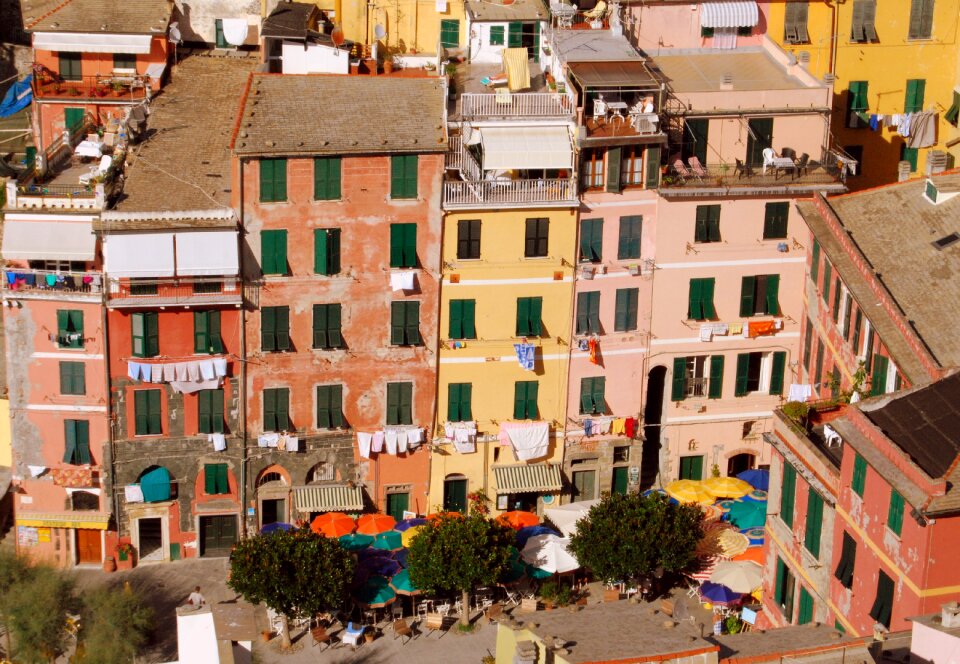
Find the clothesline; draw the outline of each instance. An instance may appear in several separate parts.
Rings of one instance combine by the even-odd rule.
[[[420,446],[424,439],[424,427],[408,426],[395,426],[371,432],[360,431],[356,432],[359,453],[362,458],[370,459],[372,454],[384,453],[396,456],[413,450]]]

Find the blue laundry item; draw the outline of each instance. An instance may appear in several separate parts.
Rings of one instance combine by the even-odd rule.
[[[35,287],[36,285],[36,275],[32,273],[27,273],[29,274],[23,275],[28,286]]]
[[[32,73],[24,79],[15,83],[9,88],[0,105],[0,118],[8,117],[20,111],[28,106],[32,101],[32,91],[31,87]]]
[[[526,370],[533,371],[535,363],[535,347],[531,344],[521,343],[519,344],[514,344],[515,351],[521,368]]]
[[[878,131],[880,127],[879,122],[879,116],[876,114],[871,114],[869,120],[869,124],[870,128],[874,131]]]
[[[128,361],[128,377],[133,380],[139,380],[140,375],[141,371],[141,366],[138,362]]]
[[[585,419],[584,422],[584,434],[587,436],[593,435],[592,434],[593,423],[591,419]]]
[[[9,285],[12,286],[16,283],[17,278],[17,274],[13,272],[6,272],[6,278]]]

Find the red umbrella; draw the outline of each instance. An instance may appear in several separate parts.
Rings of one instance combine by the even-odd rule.
[[[395,527],[396,523],[395,519],[389,515],[381,514],[362,514],[357,521],[357,532],[363,534],[372,535],[391,530]]]
[[[327,512],[314,518],[311,524],[311,530],[320,535],[333,538],[338,537],[352,533],[356,525],[355,521],[349,516],[341,512]]]
[[[517,530],[522,528],[536,525],[540,523],[539,517],[533,513],[525,511],[509,511],[502,514],[498,517],[498,521]]]

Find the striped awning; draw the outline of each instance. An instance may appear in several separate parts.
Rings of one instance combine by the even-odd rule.
[[[107,530],[110,518],[109,512],[89,512],[27,513],[21,512],[16,519],[16,525],[20,526],[35,527],[62,528]]]
[[[313,486],[302,486],[293,488],[295,506],[298,511],[306,513],[313,512],[336,511],[361,511],[364,505],[363,494],[361,487],[350,487],[346,485],[317,485]]]
[[[722,0],[724,1],[705,2],[701,4],[700,21],[703,28],[723,28],[752,27],[756,26],[759,20],[759,13],[756,0]]]
[[[493,466],[497,486],[496,493],[501,494],[536,492],[550,492],[562,490],[561,467],[559,463],[537,463],[535,464],[522,464],[506,466]]]

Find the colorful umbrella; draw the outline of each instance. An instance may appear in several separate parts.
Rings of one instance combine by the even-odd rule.
[[[401,542],[403,547],[410,547],[412,540],[426,527],[421,525],[422,526],[414,526],[404,531],[401,535]]]
[[[749,546],[749,541],[747,537],[737,531],[731,530],[726,530],[718,536],[718,543],[724,557],[731,558],[744,552]]]
[[[532,536],[521,551],[521,558],[529,564],[550,573],[562,573],[572,571],[580,567],[579,562],[567,548],[570,540],[551,534]]]
[[[397,523],[397,524],[393,529],[399,532],[403,532],[413,527],[425,525],[427,523],[427,519],[423,518],[411,518],[409,519],[404,519]]]
[[[524,573],[529,577],[536,580],[541,580],[553,576],[553,572],[532,565],[528,564],[524,566]]]
[[[392,530],[379,533],[375,536],[375,540],[372,546],[375,549],[390,551],[400,550],[403,546],[402,534]]]
[[[368,608],[382,608],[393,602],[396,598],[396,593],[390,586],[388,579],[381,576],[372,576],[353,594],[358,603]]]
[[[530,537],[547,534],[560,535],[556,531],[549,527],[541,525],[535,525],[521,528],[517,531],[516,538],[517,546],[523,548]]]
[[[707,600],[716,605],[724,605],[737,602],[741,599],[742,593],[738,593],[723,585],[707,581],[702,584],[700,588],[700,594],[703,599]]]
[[[704,521],[708,523],[720,520],[723,515],[722,510],[715,505],[700,505],[704,514]]]
[[[714,505],[719,509],[726,515],[737,501],[729,500],[720,500]]]
[[[360,551],[370,546],[374,541],[374,537],[369,535],[359,534],[354,533],[339,537],[339,541],[342,547],[349,551]]]
[[[705,487],[702,482],[693,480],[677,480],[667,485],[665,489],[668,495],[683,503],[692,503],[711,504],[716,501],[716,496]]]
[[[710,492],[718,497],[727,498],[737,498],[749,494],[754,488],[748,483],[734,477],[712,477],[702,481],[702,485]]]
[[[423,590],[415,586],[410,578],[408,570],[404,569],[392,576],[390,584],[396,593],[404,595],[415,595],[420,594]]]
[[[391,552],[391,557],[399,563],[402,567],[407,568],[407,561],[409,550],[404,548],[397,551]]]
[[[261,529],[261,534],[267,534],[282,531],[286,531],[295,530],[294,526],[288,523],[280,522],[276,522],[265,525]]]
[[[536,514],[525,511],[508,511],[500,515],[496,520],[517,530],[526,527],[538,525],[540,520]]]
[[[385,514],[362,514],[358,519],[356,532],[369,535],[373,535],[394,529],[396,522],[393,517]]]
[[[729,512],[728,520],[739,529],[746,529],[764,526],[766,519],[766,511],[767,503],[755,501],[744,501],[734,503]]]
[[[511,560],[509,566],[501,575],[498,580],[501,583],[508,584],[518,581],[526,574],[527,566],[519,560]]]
[[[754,527],[740,531],[746,536],[747,536],[750,542],[750,547],[762,546],[765,538],[765,532],[763,527]]]
[[[764,550],[762,547],[749,547],[746,551],[732,558],[732,560],[740,562],[749,561],[762,565],[765,559]]]
[[[768,500],[768,495],[766,491],[755,489],[748,494],[743,496],[742,500],[747,501],[751,501],[762,502]]]
[[[709,582],[722,585],[737,593],[747,594],[752,592],[762,585],[762,567],[752,562],[743,562],[721,561],[716,565]]]
[[[748,483],[753,487],[760,490],[765,491],[769,490],[769,470],[751,469],[740,473],[736,477]]]
[[[402,568],[399,562],[389,557],[368,557],[358,563],[356,575],[359,578],[367,578],[373,576],[377,576],[390,577],[399,572]]]
[[[545,509],[544,513],[547,519],[560,530],[564,536],[569,537],[576,533],[576,525],[579,520],[586,517],[592,507],[601,501],[597,500],[582,501]]]
[[[355,521],[349,516],[341,512],[328,512],[319,515],[312,520],[310,527],[316,533],[328,537],[340,537],[352,533],[356,525]]]

